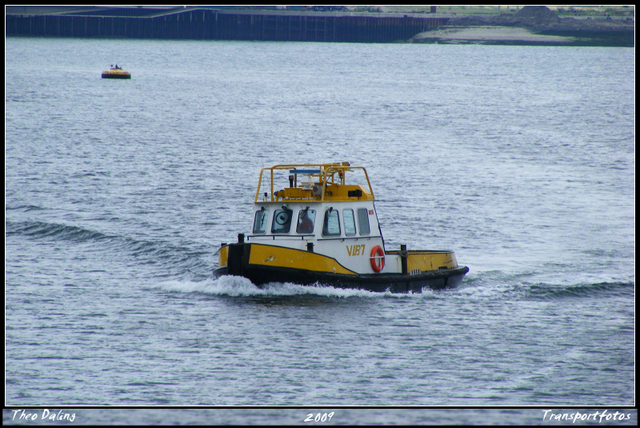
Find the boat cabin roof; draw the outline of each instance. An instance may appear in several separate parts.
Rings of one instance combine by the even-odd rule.
[[[255,199],[255,203],[284,202],[341,202],[375,200],[368,176],[364,167],[352,166],[348,162],[319,164],[292,164],[278,165],[261,169],[257,193]],[[347,182],[347,173],[351,174],[360,179],[352,184]]]

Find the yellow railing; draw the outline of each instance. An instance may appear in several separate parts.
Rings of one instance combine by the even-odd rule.
[[[344,193],[348,195],[349,189],[353,191],[361,190],[361,196],[367,199],[374,199],[373,192],[368,175],[364,167],[352,166],[347,162],[340,163],[320,164],[290,164],[278,165],[261,169],[258,186],[254,202],[278,202],[286,198],[323,202],[327,194],[327,187],[330,186],[334,189],[345,189],[339,194],[335,196],[339,198],[347,197]],[[274,172],[280,170],[289,170],[294,174],[285,193],[274,192]],[[346,184],[346,173],[355,171],[360,169],[366,178],[367,186]],[[317,186],[320,193],[315,192],[310,188],[298,188],[297,174],[303,174],[310,177],[312,186]],[[266,171],[270,178],[270,191],[264,194],[261,200],[262,182]],[[337,175],[339,182],[335,182]]]

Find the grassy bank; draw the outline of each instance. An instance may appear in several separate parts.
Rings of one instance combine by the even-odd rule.
[[[627,17],[634,18],[636,9],[632,6],[548,6],[549,9],[554,12],[560,17]],[[437,6],[436,13],[463,15],[485,15],[514,14],[521,10],[523,6]],[[429,13],[431,6],[416,6],[352,6],[348,9],[355,12],[373,12],[396,13]]]

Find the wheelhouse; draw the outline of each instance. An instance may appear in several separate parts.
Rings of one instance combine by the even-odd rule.
[[[255,209],[251,234],[247,236],[247,240],[267,238],[273,241],[288,238],[327,240],[336,239],[360,239],[376,237],[381,238],[374,206],[374,196],[366,170],[362,167],[353,167],[347,162],[328,164],[309,164],[279,165],[261,170],[257,192],[255,198]],[[352,183],[347,181],[347,175],[359,175],[358,179]],[[283,182],[290,185],[277,190],[276,183]]]

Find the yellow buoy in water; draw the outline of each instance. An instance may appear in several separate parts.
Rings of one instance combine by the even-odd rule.
[[[130,79],[132,75],[128,72],[124,70],[116,64],[117,65],[111,67],[111,69],[102,73],[102,78],[128,79]]]

